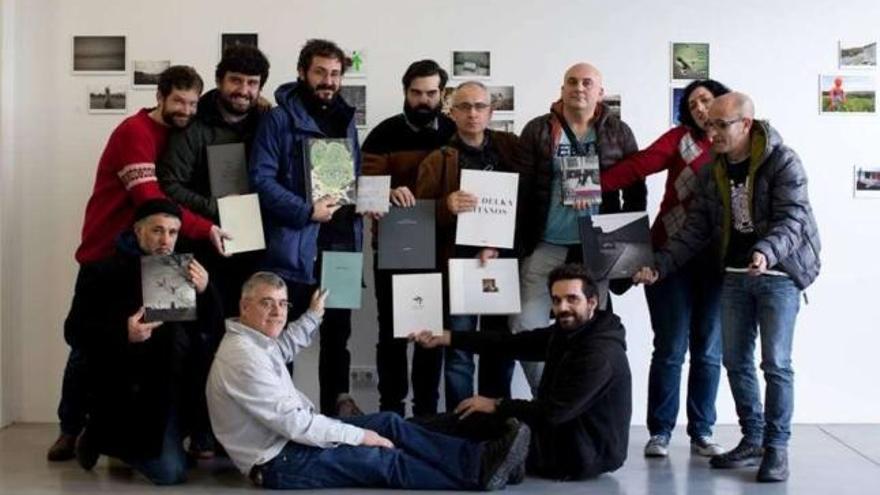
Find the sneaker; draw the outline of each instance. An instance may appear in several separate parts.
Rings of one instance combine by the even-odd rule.
[[[725,453],[714,456],[710,459],[710,464],[713,468],[726,469],[758,466],[761,462],[763,454],[763,449],[759,446],[748,443],[743,439],[735,448]]]
[[[767,447],[764,453],[757,476],[757,481],[762,482],[779,482],[787,480],[789,476],[789,472],[787,456],[787,449],[783,448]]]
[[[481,468],[479,482],[481,488],[488,491],[503,489],[512,475],[522,467],[527,456],[531,433],[527,425],[511,417],[505,422],[507,430],[503,436],[497,439],[483,443],[480,461]]]
[[[711,457],[719,455],[724,452],[723,448],[717,443],[716,444],[711,436],[699,436],[691,439],[691,452],[697,455],[705,457]]]
[[[47,455],[47,459],[52,462],[65,461],[75,458],[75,448],[77,437],[76,435],[62,433],[59,436],[49,449]]]
[[[652,435],[649,439],[645,446],[644,453],[646,457],[668,457],[668,452],[669,436],[659,434],[657,435]]]
[[[353,398],[349,394],[343,393],[338,396],[336,404],[336,409],[335,414],[337,418],[343,418],[361,416],[365,415],[363,412],[358,406]]]
[[[77,440],[75,450],[77,460],[80,466],[87,471],[92,469],[95,465],[100,455],[89,432],[88,428],[86,428]]]

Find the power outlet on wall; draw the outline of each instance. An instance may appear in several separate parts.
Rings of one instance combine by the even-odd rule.
[[[360,388],[370,387],[374,387],[378,385],[378,375],[375,366],[352,366],[350,369],[350,381],[352,386]]]

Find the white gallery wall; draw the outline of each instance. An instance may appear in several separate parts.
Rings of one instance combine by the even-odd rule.
[[[516,86],[516,131],[529,119],[544,112],[557,96],[563,71],[575,61],[589,61],[604,71],[606,92],[622,94],[622,113],[643,148],[669,127],[670,41],[711,42],[711,76],[754,97],[759,117],[768,118],[802,158],[810,178],[810,192],[823,240],[823,273],[808,293],[810,304],[802,307],[795,336],[796,422],[880,422],[877,300],[880,266],[873,261],[880,242],[880,200],[853,200],[853,165],[880,165],[880,116],[820,116],[818,110],[818,74],[836,72],[838,39],[880,40],[880,4],[876,0],[840,1],[830,11],[826,1],[680,2],[561,0],[547,4],[517,0],[414,2],[399,0],[305,2],[301,1],[153,0],[1,0],[3,53],[0,78],[0,211],[1,232],[0,379],[2,394],[0,421],[54,421],[67,349],[61,334],[77,268],[73,257],[98,158],[109,135],[124,115],[89,115],[85,93],[89,84],[129,84],[129,76],[75,76],[71,74],[71,35],[126,35],[129,61],[166,59],[195,66],[210,86],[221,32],[255,32],[273,67],[265,93],[269,97],[279,84],[294,79],[297,52],[308,37],[327,37],[346,47],[367,52],[368,126],[400,111],[402,96],[399,79],[407,64],[419,58],[434,58],[449,67],[452,49],[491,50],[492,84]],[[633,375],[634,423],[644,424],[651,333],[642,289],[633,289],[614,303],[626,326]],[[354,365],[373,365],[376,336],[372,288],[366,289],[364,310],[356,314],[351,346]],[[310,352],[297,367],[297,382],[315,397],[316,353]],[[719,422],[732,423],[736,420],[725,379],[719,392]],[[129,114],[155,102],[153,91],[128,90]],[[655,214],[663,189],[663,176],[649,180],[651,217]],[[358,395],[369,404],[374,404],[374,394]]]

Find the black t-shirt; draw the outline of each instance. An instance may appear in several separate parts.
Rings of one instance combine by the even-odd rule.
[[[731,214],[730,237],[725,259],[725,266],[732,268],[747,268],[751,262],[753,247],[757,240],[752,217],[751,204],[752,193],[748,179],[749,158],[740,162],[727,164],[727,173],[729,180],[731,207]]]

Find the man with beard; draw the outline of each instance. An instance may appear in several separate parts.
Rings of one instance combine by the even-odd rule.
[[[554,268],[546,279],[556,323],[545,328],[514,334],[445,331],[439,337],[427,332],[411,335],[411,339],[426,347],[446,346],[478,353],[483,357],[495,354],[514,359],[545,362],[544,373],[535,397],[529,400],[490,398],[477,395],[460,403],[453,414],[422,422],[429,428],[478,439],[503,429],[505,419],[515,418],[527,424],[532,432],[531,446],[526,462],[528,473],[543,477],[565,480],[590,478],[618,469],[626,460],[631,414],[631,377],[626,351],[625,330],[618,316],[608,311],[600,310],[596,285],[581,264],[567,264]]]
[[[262,113],[258,104],[261,89],[265,85],[269,71],[269,62],[258,48],[246,45],[235,45],[226,50],[215,71],[216,88],[208,92],[200,98],[196,117],[187,128],[171,133],[168,144],[157,165],[157,174],[162,188],[168,196],[182,205],[219,223],[217,198],[211,191],[208,166],[208,147],[242,142],[248,152]],[[238,294],[245,279],[254,272],[261,253],[243,253],[231,258],[224,258],[205,252],[200,254],[221,292],[226,317],[237,316]]]
[[[299,54],[297,81],[280,85],[275,94],[278,107],[271,110],[261,122],[253,143],[250,162],[250,182],[253,190],[259,194],[267,246],[262,268],[279,274],[285,281],[294,307],[287,315],[295,319],[305,311],[316,285],[323,251],[361,252],[362,247],[362,220],[355,212],[354,205],[337,205],[337,199],[329,196],[313,201],[306,180],[310,173],[310,165],[304,156],[311,139],[346,139],[351,154],[355,176],[360,175],[361,161],[353,108],[338,95],[343,75],[349,63],[343,51],[333,42],[313,38],[306,43]],[[328,415],[350,415],[361,413],[348,394],[350,359],[347,342],[351,332],[351,310],[329,308],[321,326],[319,363],[320,411]]]
[[[404,105],[403,112],[385,120],[375,127],[366,138],[362,148],[364,154],[363,173],[367,175],[391,175],[392,201],[396,206],[407,207],[415,205],[414,195],[419,163],[431,152],[446,144],[455,132],[455,123],[441,112],[441,97],[448,79],[447,73],[434,60],[421,60],[411,64],[403,75]],[[410,270],[378,270],[377,241],[378,223],[373,222],[374,275],[379,331],[376,358],[379,381],[379,406],[381,411],[393,411],[405,416],[404,401],[408,394],[409,382],[407,375],[407,342],[393,337],[392,276],[401,273],[414,273]],[[414,352],[411,378],[413,387],[412,412],[417,416],[437,413],[438,392],[442,355],[438,350],[416,348]]]
[[[149,200],[164,197],[156,179],[155,164],[158,155],[165,146],[169,129],[186,127],[196,111],[196,104],[203,87],[203,81],[193,68],[186,66],[171,66],[160,75],[156,94],[157,106],[151,109],[142,109],[136,114],[125,119],[110,136],[99,163],[92,194],[86,207],[81,243],[74,256],[81,267],[108,257],[114,253],[114,244],[118,235],[131,226],[136,207]],[[83,384],[86,363],[67,324],[65,326],[65,339],[72,348],[64,374],[61,399],[58,410],[62,433],[51,447],[47,456],[51,462],[73,459],[75,441],[83,426],[86,414],[85,400],[86,396]],[[222,239],[227,235],[209,220],[184,209],[182,213],[181,234],[194,239],[209,239],[219,253],[223,252]],[[82,270],[75,283],[78,291]]]

